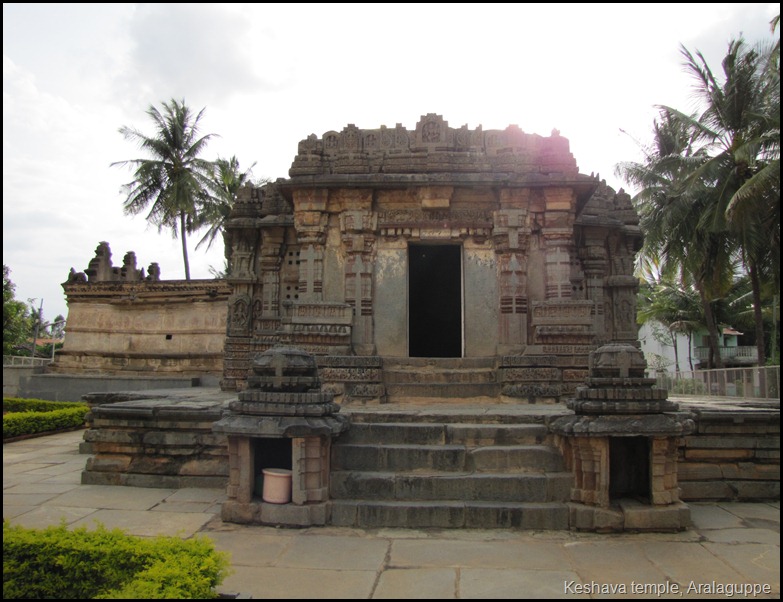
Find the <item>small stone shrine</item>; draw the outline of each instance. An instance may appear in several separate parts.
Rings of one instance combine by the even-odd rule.
[[[229,456],[228,500],[222,504],[222,519],[229,522],[296,526],[325,525],[327,520],[326,505],[329,495],[330,453],[331,439],[348,428],[348,420],[337,414],[340,410],[331,393],[321,391],[316,363],[312,355],[296,348],[277,346],[255,356],[248,382],[248,389],[239,393],[239,399],[229,403],[229,411],[213,425],[213,432],[227,435]],[[263,481],[285,475],[289,470],[291,474],[291,503],[280,503],[288,497],[279,497],[274,503],[268,500],[269,483]]]
[[[690,511],[680,500],[677,478],[678,444],[680,438],[691,433],[696,426],[688,414],[677,414],[678,405],[668,400],[666,390],[654,387],[655,379],[645,378],[646,361],[637,346],[625,343],[610,343],[589,354],[590,374],[586,386],[578,387],[576,397],[566,402],[576,415],[557,419],[549,428],[558,435],[558,442],[568,467],[574,474],[575,484],[571,494],[571,526],[576,529],[606,531],[639,530],[680,530],[690,526]]]

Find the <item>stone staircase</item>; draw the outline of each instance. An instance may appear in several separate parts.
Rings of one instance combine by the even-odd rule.
[[[489,414],[476,408],[390,411],[346,408],[352,423],[350,429],[334,441],[332,446],[329,521],[333,525],[366,528],[395,527],[424,528],[475,528],[568,529],[568,501],[573,477],[565,471],[562,456],[552,444],[542,415],[517,413],[505,415],[502,410]]]
[[[495,358],[397,358],[384,360],[383,372],[384,383],[388,400],[392,402],[399,400],[415,398],[441,398],[446,399],[482,397],[498,397],[500,393],[500,386],[498,382]]]

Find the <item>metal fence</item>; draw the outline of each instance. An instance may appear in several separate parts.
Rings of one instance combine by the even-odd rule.
[[[692,371],[682,371],[676,374],[668,374],[657,377],[657,386],[668,390],[670,394],[680,396],[708,396],[731,397],[750,399],[780,399],[780,366],[766,366],[762,367],[732,368]]]
[[[3,366],[20,367],[28,366],[26,367],[44,366],[50,364],[53,360],[50,358],[42,358],[18,356],[11,356],[3,355]]]

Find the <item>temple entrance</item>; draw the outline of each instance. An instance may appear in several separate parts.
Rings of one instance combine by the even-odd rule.
[[[409,357],[462,357],[462,280],[461,249],[460,245],[439,245],[413,244],[408,247],[409,280]]]

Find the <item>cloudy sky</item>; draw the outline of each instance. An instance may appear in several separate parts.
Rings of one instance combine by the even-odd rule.
[[[61,286],[71,267],[83,272],[100,241],[109,241],[116,266],[127,251],[135,250],[139,267],[158,261],[164,279],[184,278],[180,243],[166,231],[160,233],[143,218],[123,215],[120,187],[131,180],[131,172],[109,163],[144,156],[117,132],[124,124],[152,134],[147,108],[176,97],[196,110],[205,109],[201,132],[219,134],[207,147],[205,159],[235,156],[259,178],[285,178],[301,139],[354,124],[362,129],[400,124],[412,130],[422,115],[437,112],[454,127],[502,129],[514,123],[527,132],[548,135],[554,127],[569,139],[581,173],[597,173],[616,189],[624,186],[613,173],[616,162],[641,158],[637,142],[647,142],[658,103],[689,110],[693,107],[691,81],[682,69],[679,46],[701,50],[717,73],[729,40],[742,33],[748,41],[772,40],[769,25],[780,4],[452,4],[252,4],[3,4],[3,263],[10,266],[18,300],[43,299],[46,319],[68,312]],[[189,246],[192,278],[211,278],[210,267],[223,267],[222,244],[195,251],[195,237]]]

